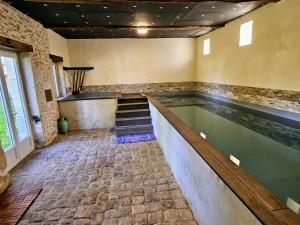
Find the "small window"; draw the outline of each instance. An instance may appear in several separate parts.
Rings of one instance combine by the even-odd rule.
[[[240,26],[240,37],[239,46],[243,46],[250,45],[252,42],[252,32],[253,24],[253,20],[250,21],[245,23]]]
[[[203,55],[207,55],[210,54],[210,39],[206,39],[205,41],[204,39],[203,46]]]

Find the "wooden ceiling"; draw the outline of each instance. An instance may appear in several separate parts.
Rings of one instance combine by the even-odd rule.
[[[268,3],[279,1],[277,0],[219,0],[215,1],[197,0],[190,1],[186,0],[160,0],[158,1],[150,0],[75,0],[6,0],[6,2],[41,23],[47,28],[52,29],[64,37],[70,39],[93,38],[191,38],[198,37],[211,31],[223,26],[227,23]],[[137,32],[138,28],[146,28],[148,32],[142,35]]]

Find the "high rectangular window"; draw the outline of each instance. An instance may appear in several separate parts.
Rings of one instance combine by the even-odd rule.
[[[250,45],[252,42],[252,36],[253,24],[253,20],[252,20],[250,21],[249,21],[245,23],[243,23],[240,27],[240,37],[239,46],[241,46]]]
[[[210,54],[210,39],[206,39],[205,41],[204,39],[203,46],[203,55],[207,55]]]

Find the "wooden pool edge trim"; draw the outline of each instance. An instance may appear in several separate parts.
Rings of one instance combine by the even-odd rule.
[[[300,217],[293,213],[284,205],[269,191],[254,179],[244,172],[243,170],[236,166],[225,157],[220,151],[215,148],[189,127],[167,108],[151,95],[152,94],[144,94],[153,105],[181,135],[209,165],[237,196],[262,223],[271,225],[280,224],[299,224]],[[282,211],[286,213],[279,213]]]

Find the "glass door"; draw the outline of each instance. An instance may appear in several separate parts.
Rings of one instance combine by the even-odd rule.
[[[16,165],[21,160],[32,151],[34,147],[32,138],[31,129],[29,123],[28,115],[21,78],[20,77],[19,69],[16,54],[4,51],[0,51],[0,55],[1,95],[0,121],[1,143],[5,153],[8,163],[8,167],[9,169]]]

